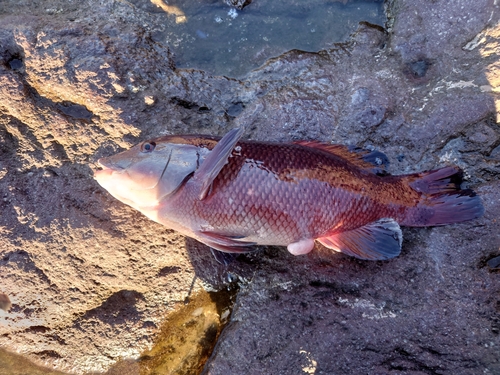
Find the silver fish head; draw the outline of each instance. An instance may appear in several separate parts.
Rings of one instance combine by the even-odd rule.
[[[178,143],[171,142],[171,137],[163,137],[141,143],[128,150],[109,157],[99,159],[98,163],[101,169],[94,171],[94,177],[101,186],[117,199],[141,211],[148,209],[154,209],[165,199],[177,190],[186,179],[190,175],[195,171],[210,150],[192,144]]]

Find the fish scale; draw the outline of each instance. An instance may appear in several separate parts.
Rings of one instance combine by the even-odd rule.
[[[380,209],[376,214],[362,209],[363,205],[377,206],[373,200],[365,196],[354,197],[347,189],[355,189],[347,183],[355,171],[338,170],[335,159],[321,150],[308,149],[294,144],[282,145],[278,149],[272,144],[240,142],[241,151],[230,157],[228,162],[214,181],[210,194],[202,201],[193,199],[198,187],[188,181],[175,200],[166,202],[168,209],[162,214],[171,218],[175,215],[179,215],[178,222],[190,221],[184,225],[193,228],[200,227],[207,222],[214,231],[230,236],[242,236],[250,240],[265,244],[291,243],[304,238],[317,238],[343,221],[343,228],[355,228],[372,221],[385,213]],[[340,175],[339,185],[334,178]],[[261,230],[259,236],[253,235]]]
[[[94,172],[96,180],[119,200],[137,209],[153,220],[196,239],[221,252],[250,252],[255,244],[286,246],[293,255],[305,254],[313,250],[315,239],[326,247],[363,259],[378,260],[391,258],[401,253],[402,233],[399,225],[414,226],[427,226],[453,224],[480,217],[483,213],[483,206],[478,196],[471,189],[461,189],[462,172],[458,167],[450,166],[430,171],[398,176],[390,176],[386,170],[388,159],[382,152],[309,141],[281,144],[240,140],[242,129],[233,129],[221,139],[208,136],[167,136],[144,142],[116,155],[98,160],[102,169]],[[226,263],[230,258],[212,250],[217,260]]]

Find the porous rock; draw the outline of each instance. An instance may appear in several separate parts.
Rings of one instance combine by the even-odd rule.
[[[391,16],[388,31],[363,23],[350,41],[319,53],[292,51],[271,60],[241,80],[212,76],[202,71],[177,69],[169,47],[151,40],[146,15],[125,1],[83,1],[77,2],[51,1],[49,7],[32,2],[3,1],[0,23],[0,288],[13,306],[0,311],[0,347],[23,354],[37,363],[69,373],[104,372],[119,359],[134,358],[151,346],[166,313],[173,310],[198,288],[223,289],[233,282],[241,285],[234,311],[203,371],[208,374],[401,373],[471,374],[500,372],[499,358],[500,286],[499,272],[487,263],[500,255],[500,189],[498,69],[499,8],[493,1],[395,1],[386,3]],[[284,249],[271,247],[240,257],[226,268],[214,262],[207,248],[165,229],[110,197],[92,178],[92,167],[99,156],[110,155],[148,137],[171,133],[204,133],[221,135],[235,126],[245,126],[247,139],[283,141],[310,139],[378,148],[390,156],[392,174],[413,172],[453,163],[463,168],[469,184],[482,196],[486,211],[482,219],[447,227],[404,230],[403,254],[391,261],[366,262],[331,253],[318,246],[309,256],[293,257]]]

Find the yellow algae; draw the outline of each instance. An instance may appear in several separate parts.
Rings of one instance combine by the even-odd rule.
[[[181,375],[199,374],[202,370],[205,363],[209,357],[226,321],[231,304],[231,294],[225,291],[214,293],[209,293],[202,290],[192,297],[189,303],[169,314],[161,328],[155,344],[152,349],[144,352],[139,361],[141,375]]]
[[[176,17],[176,23],[184,23],[187,21],[187,17],[186,17],[184,12],[178,7],[174,5],[170,5],[166,4],[163,0],[151,0],[151,2],[155,5],[159,7],[168,14],[175,15]]]

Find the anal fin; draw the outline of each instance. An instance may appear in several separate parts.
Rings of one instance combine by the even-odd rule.
[[[391,218],[384,218],[353,230],[334,234],[330,236],[317,239],[320,243],[329,248],[360,259],[371,260],[385,260],[395,257],[400,254],[402,242],[402,233],[399,224]]]

